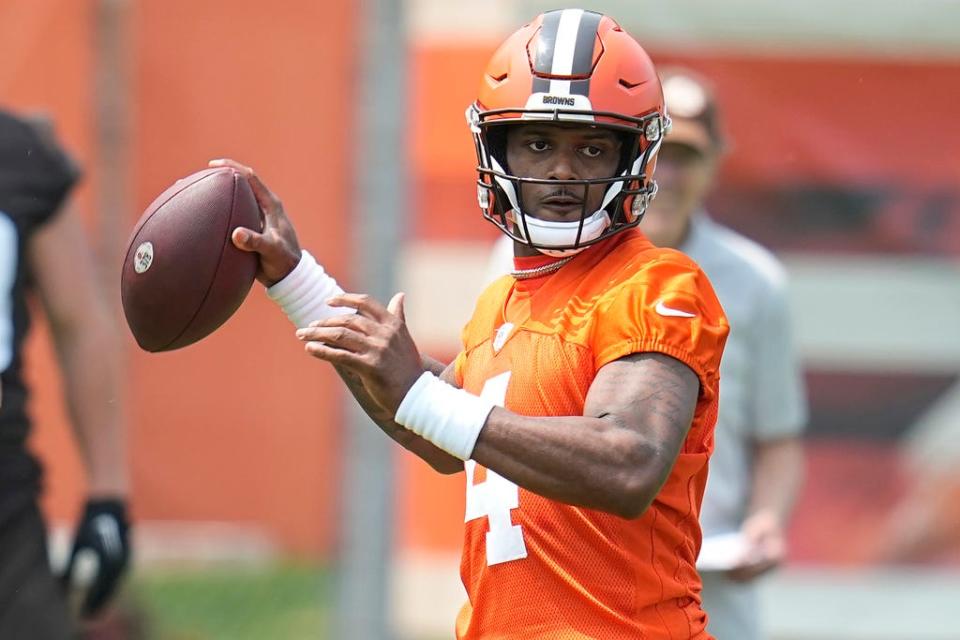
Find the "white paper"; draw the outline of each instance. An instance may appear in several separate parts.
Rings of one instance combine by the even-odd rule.
[[[732,532],[703,538],[701,549],[696,565],[699,570],[706,571],[715,571],[730,570],[742,564],[746,549],[746,542],[744,536],[739,532]]]

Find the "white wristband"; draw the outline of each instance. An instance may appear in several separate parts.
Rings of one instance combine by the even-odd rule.
[[[309,252],[303,249],[298,265],[283,279],[267,289],[268,296],[277,303],[297,328],[304,328],[314,321],[356,312],[354,308],[342,307],[332,307],[325,302],[332,296],[345,293],[332,276],[328,275]]]
[[[489,414],[495,405],[493,403],[446,383],[430,372],[424,372],[407,393],[396,412],[395,421],[450,454],[462,460],[469,460],[472,455],[476,442]]]

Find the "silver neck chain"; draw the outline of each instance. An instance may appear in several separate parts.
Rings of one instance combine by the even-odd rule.
[[[553,273],[558,270],[575,256],[568,256],[559,260],[535,268],[514,270],[510,275],[518,280],[532,279]]]

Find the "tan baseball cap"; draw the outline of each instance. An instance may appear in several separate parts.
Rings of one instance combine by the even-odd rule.
[[[666,109],[672,121],[672,127],[663,144],[678,144],[688,146],[704,154],[714,153],[724,150],[725,144],[715,99],[708,83],[696,73],[686,69],[676,68],[668,68],[660,72]]]

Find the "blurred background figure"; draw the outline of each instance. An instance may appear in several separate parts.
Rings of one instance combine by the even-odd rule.
[[[60,639],[73,637],[73,617],[94,618],[113,595],[130,556],[126,507],[127,482],[118,387],[119,336],[98,283],[84,232],[69,205],[70,193],[79,177],[78,170],[55,141],[50,123],[39,119],[28,120],[0,110],[0,372],[3,376],[0,403],[0,638]],[[59,580],[51,571],[47,552],[45,524],[37,503],[42,487],[42,468],[25,444],[32,424],[27,411],[28,387],[22,348],[30,326],[30,296],[38,296],[54,339],[66,403],[88,472],[88,497],[75,533],[65,574]]]
[[[801,481],[803,458],[800,435],[807,418],[806,398],[791,334],[784,269],[772,254],[749,239],[711,219],[705,208],[726,145],[717,105],[706,82],[691,71],[680,68],[661,70],[666,108],[674,124],[660,152],[656,172],[659,193],[641,222],[641,228],[656,245],[675,248],[692,257],[707,274],[729,318],[731,329],[721,367],[720,409],[715,432],[715,444],[701,516],[704,540],[700,569],[704,584],[703,601],[709,617],[708,628],[717,638],[757,639],[761,637],[755,579],[784,561],[786,550],[786,524]]]

